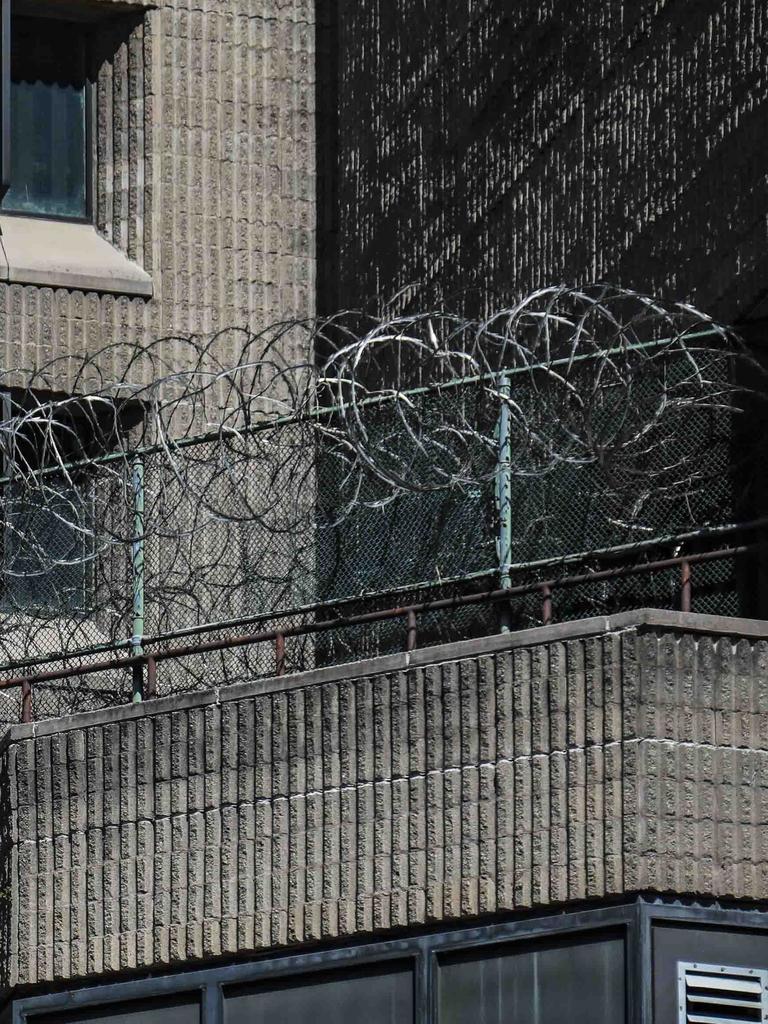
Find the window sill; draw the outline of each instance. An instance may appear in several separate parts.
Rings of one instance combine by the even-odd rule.
[[[152,298],[153,290],[150,276],[97,233],[94,225],[7,215],[0,218],[0,281],[14,283]]]
[[[61,0],[15,0],[14,12],[24,15],[62,17],[90,21],[102,20],[113,14],[155,9],[159,0],[66,0],[66,4]]]

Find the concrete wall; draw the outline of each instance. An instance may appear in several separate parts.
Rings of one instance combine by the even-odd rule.
[[[30,370],[59,359],[54,371],[38,376],[34,386],[58,390],[97,388],[125,374],[138,384],[195,365],[192,352],[172,340],[142,361],[135,349],[169,335],[210,334],[231,325],[259,330],[274,321],[311,315],[314,309],[315,215],[315,77],[314,4],[308,0],[156,0],[124,4],[106,0],[53,0],[46,9],[83,14],[94,41],[96,123],[93,242],[97,234],[151,275],[152,299],[62,287],[3,283],[0,265],[0,384],[27,383]],[[3,614],[0,626],[8,648],[5,660],[98,643],[130,635],[130,592],[120,585],[126,547],[107,547],[96,572],[114,591],[100,602],[107,614],[76,621],[63,616],[43,629],[22,616]],[[58,261],[62,276],[75,257],[71,244],[75,225],[0,215],[0,264],[13,261],[12,238],[24,223],[35,226],[38,252]],[[158,550],[155,490],[161,485],[151,466],[147,474],[147,630],[156,625],[151,594],[153,571],[168,579],[168,560],[180,561],[176,545]],[[241,356],[242,338],[233,333],[213,347],[220,366],[233,366]],[[170,432],[207,429],[218,421],[213,397],[192,426],[179,415]],[[282,345],[286,361],[306,361],[306,339],[285,335]],[[81,360],[112,345],[93,371],[80,375]],[[178,603],[165,609],[167,625],[187,624]],[[14,0],[14,13],[33,14],[40,9],[34,0]],[[89,252],[89,229],[76,226],[80,250]],[[219,584],[242,569],[231,564],[219,567]],[[195,551],[200,559],[215,529],[210,525]],[[179,530],[191,528],[178,511]],[[125,491],[121,510],[130,515]]]
[[[764,896],[768,882],[768,644],[763,623],[662,612],[640,612],[510,634],[294,676],[10,729],[3,746],[0,779],[3,894],[2,976],[7,985],[31,985],[373,932],[647,890],[752,898]]]
[[[701,0],[689,5],[662,0],[522,0],[339,0],[323,5],[328,19],[322,37],[325,106],[340,113],[325,134],[322,158],[325,266],[322,294],[328,306],[376,305],[408,287],[396,305],[420,306],[443,299],[450,307],[484,308],[544,285],[602,280],[694,302],[723,320],[766,312],[768,179],[762,154],[768,103],[768,55],[761,42],[767,30],[765,4],[758,0]]]
[[[307,0],[158,0],[156,10],[140,10],[101,21],[97,33],[98,60],[95,213],[97,231],[151,275],[155,298],[148,300],[51,287],[0,284],[0,366],[27,367],[43,364],[53,356],[93,352],[114,341],[139,343],[174,333],[211,332],[233,325],[259,327],[278,319],[312,313],[314,301],[314,5]],[[90,11],[106,19],[116,7],[108,0],[91,0]],[[107,373],[124,369],[107,363]],[[166,353],[173,366],[173,346]]]

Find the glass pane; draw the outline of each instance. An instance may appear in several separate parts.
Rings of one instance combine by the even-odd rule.
[[[590,1024],[621,1024],[626,1020],[624,975],[625,971],[623,938],[606,936],[563,940],[553,943],[538,943],[526,948],[508,948],[506,952],[492,951],[478,957],[457,958],[444,963],[440,970],[440,1024]]]
[[[413,1024],[414,1018],[412,970],[408,967],[390,966],[359,971],[332,972],[328,975],[309,975],[225,992],[224,1024],[328,1024]]]
[[[3,203],[4,210],[54,216],[83,218],[87,215],[86,196],[86,91],[84,30],[80,27],[47,19],[15,18],[12,24],[11,113],[11,186]]]
[[[31,1015],[27,1018],[31,1024],[92,1024],[200,1024],[201,1017],[199,1000],[186,997],[171,999],[157,999],[148,1001],[114,1004],[92,1008],[59,1013],[47,1014],[43,1016]]]

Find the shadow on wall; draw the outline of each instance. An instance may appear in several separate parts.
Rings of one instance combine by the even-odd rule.
[[[5,992],[10,984],[9,970],[11,949],[11,929],[13,888],[14,884],[12,864],[13,833],[15,825],[10,796],[11,792],[11,782],[7,760],[4,756],[0,760],[0,986]]]
[[[695,5],[559,0],[521,0],[318,0],[320,227],[319,254],[321,308],[376,308],[395,294],[394,311],[440,303],[470,315],[554,281],[605,280],[695,302],[721,320],[732,321],[762,313],[766,294],[768,185],[761,153],[761,131],[768,105],[767,57],[758,40],[768,27],[762,0],[703,0]]]

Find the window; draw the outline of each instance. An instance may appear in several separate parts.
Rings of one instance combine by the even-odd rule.
[[[31,1017],[35,1024],[199,1024],[201,1017],[201,1011],[199,998],[184,996],[102,1006]]]
[[[0,608],[46,617],[92,612],[98,519],[96,496],[99,486],[104,493],[105,481],[98,481],[93,461],[116,447],[124,435],[142,419],[139,405],[125,401],[120,406],[46,394],[11,390],[2,394],[4,424],[9,425],[2,435],[3,475],[0,491],[0,512],[4,529],[2,540],[2,583]],[[110,495],[101,493],[102,504]]]
[[[625,956],[624,937],[619,933],[550,938],[531,943],[448,957],[441,964],[438,993],[440,1024],[466,1024],[471,1021],[481,1021],[485,1024],[619,1024],[626,1021]]]
[[[87,32],[83,25],[46,18],[14,17],[11,24],[10,153],[10,187],[2,204],[3,211],[41,216],[84,220],[90,216],[90,128],[90,92],[88,78]]]
[[[228,1024],[264,1024],[268,1022],[289,1021],[293,1024],[335,1024],[364,1021],[368,1024],[406,1024],[414,1019],[413,992],[413,973],[410,964],[390,963],[361,970],[347,970],[280,979],[258,985],[225,990],[225,1019]]]

